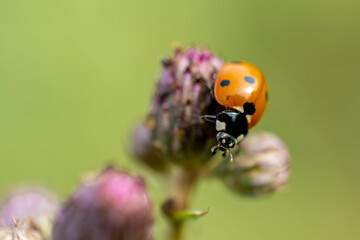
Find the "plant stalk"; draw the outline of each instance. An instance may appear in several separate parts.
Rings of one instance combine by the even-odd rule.
[[[173,212],[176,213],[187,210],[191,202],[192,194],[198,175],[196,171],[189,169],[181,168],[176,172],[171,185],[171,193],[172,199],[175,203],[174,207]],[[175,218],[171,219],[171,230],[169,240],[179,240],[183,239],[186,226],[186,221],[177,222]]]

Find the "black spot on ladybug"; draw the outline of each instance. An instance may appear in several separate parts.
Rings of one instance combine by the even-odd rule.
[[[247,115],[253,115],[255,113],[256,109],[254,104],[252,103],[247,102],[243,105],[244,113]]]
[[[222,88],[223,87],[227,86],[231,83],[230,82],[229,80],[222,80],[220,84]]]
[[[226,100],[229,100],[230,99],[230,95],[227,95]]]
[[[231,63],[236,64],[241,64],[243,62],[241,61],[231,61]]]
[[[268,92],[266,92],[266,99],[268,102]]]
[[[252,84],[255,83],[255,78],[254,78],[250,76],[246,76],[244,79],[245,81]]]

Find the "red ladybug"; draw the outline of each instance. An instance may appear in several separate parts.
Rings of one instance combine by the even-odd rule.
[[[218,149],[224,152],[223,154],[225,157],[226,152],[233,148],[244,139],[248,132],[248,129],[252,128],[259,121],[263,114],[267,105],[268,93],[267,83],[263,74],[257,67],[247,62],[242,61],[225,63],[218,73],[214,88],[214,94],[217,102],[227,108],[227,109],[219,113],[215,116],[210,115],[206,115],[202,117],[205,120],[216,123],[217,137],[218,144],[211,149],[213,156]]]

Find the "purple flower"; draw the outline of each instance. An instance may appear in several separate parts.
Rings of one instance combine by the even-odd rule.
[[[135,156],[140,159],[154,170],[159,171],[165,171],[167,168],[167,163],[165,158],[161,152],[154,144],[152,137],[152,133],[149,127],[145,123],[137,126],[134,132],[132,142],[132,151]]]
[[[261,134],[251,135],[242,142],[240,146],[242,152],[236,155],[232,164],[221,164],[216,170],[216,174],[218,175],[228,188],[237,193],[250,196],[259,196],[268,194],[282,189],[286,186],[289,174],[290,162],[290,156],[286,146],[276,135],[268,133],[259,133]]]
[[[150,110],[147,116],[145,123],[139,126],[134,135],[133,145],[134,155],[155,169],[159,170],[159,166],[163,166],[165,161],[171,162],[183,165],[187,167],[194,168],[208,162],[211,158],[210,148],[216,144],[216,132],[215,128],[212,124],[201,122],[201,116],[207,114],[215,114],[224,109],[222,108],[211,94],[211,90],[216,78],[216,75],[223,63],[221,59],[211,54],[208,49],[202,50],[191,48],[186,51],[176,48],[174,54],[174,56],[163,60],[164,69],[159,79]]]
[[[4,202],[0,206],[0,219],[2,219],[7,226],[12,226],[14,222],[14,218],[18,220],[26,220],[30,218],[37,224],[46,237],[51,231],[51,225],[54,217],[58,209],[58,202],[55,196],[47,190],[36,187],[32,188],[22,188],[16,189],[5,198]]]
[[[13,220],[13,222],[11,226],[1,227],[0,225],[0,239],[3,240],[42,240],[44,239],[41,233],[38,228],[33,221],[29,219],[30,220],[22,221]]]
[[[109,167],[94,178],[86,181],[80,185],[74,194],[63,206],[55,222],[53,230],[53,240],[62,240],[66,239],[77,240],[152,240],[152,206],[149,198],[146,192],[142,178],[131,176],[125,172],[119,171],[113,168]]]

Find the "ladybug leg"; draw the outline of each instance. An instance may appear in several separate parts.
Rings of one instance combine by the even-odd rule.
[[[231,152],[229,150],[230,159],[230,163],[234,162],[233,161],[233,156]]]
[[[209,122],[215,122],[216,120],[216,116],[214,115],[204,115],[200,117],[202,118],[201,119],[206,121]]]
[[[219,145],[215,145],[217,146],[213,146],[211,149],[212,156],[215,155],[217,150],[221,148],[221,146]]]
[[[227,151],[228,152],[230,157],[230,163],[234,162],[233,161],[233,156],[229,149],[225,149],[222,155],[225,159],[226,155]]]
[[[212,97],[212,98],[216,100],[215,96],[214,91],[213,89],[210,89],[210,94]]]
[[[210,93],[210,95],[211,95],[213,99],[217,99],[215,98],[214,89],[212,88],[212,84],[203,77],[201,77],[200,80],[203,81],[203,82],[208,89]]]

